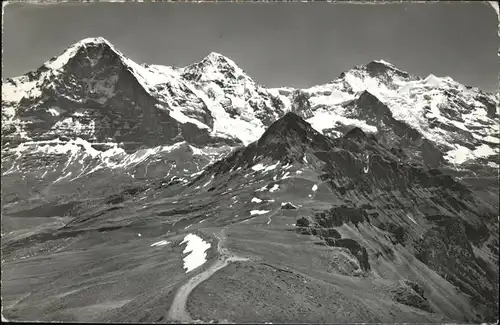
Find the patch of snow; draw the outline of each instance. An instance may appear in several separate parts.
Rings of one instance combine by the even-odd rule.
[[[488,162],[487,165],[490,167],[495,168],[499,168],[500,166],[500,165],[499,165],[496,163],[492,162]]]
[[[358,127],[367,133],[376,133],[378,130],[376,126],[368,125],[365,121],[345,117],[337,114],[335,111],[328,111],[324,109],[321,109],[316,111],[313,117],[307,119],[307,122],[311,124],[311,126],[319,132],[322,133],[324,129],[329,129],[335,127],[335,125],[339,123],[345,125]],[[305,160],[306,164],[308,162]]]
[[[184,267],[187,273],[193,270],[202,265],[206,262],[207,251],[211,246],[211,244],[206,242],[202,239],[196,235],[192,234],[188,234],[180,244],[188,243],[184,250],[182,254],[191,253],[184,258]]]
[[[256,192],[259,192],[267,190],[267,185],[263,186],[263,187],[256,190]]]
[[[484,138],[483,141],[496,144],[500,144],[500,139],[497,137],[492,136],[488,136]]]
[[[374,60],[374,62],[376,62],[381,63],[390,67],[394,67],[394,65],[393,64],[382,59],[378,60]]]
[[[317,191],[318,187],[316,184],[314,186],[313,184],[312,191]]]
[[[203,173],[203,170],[200,171],[192,174],[189,176],[194,177],[200,175]]]
[[[498,154],[498,150],[496,150],[485,144],[481,145],[474,150],[472,150],[460,145],[454,145],[455,149],[448,151],[445,157],[447,160],[455,164],[461,164],[466,161],[471,159],[478,158],[486,157]]]
[[[270,210],[251,210],[250,213],[251,216],[255,215],[259,215],[266,214],[270,212]]]
[[[260,199],[255,197],[253,198],[252,198],[251,202],[254,203],[260,203],[263,201]]]
[[[408,215],[407,216],[413,223],[417,224],[417,223],[413,218]]]
[[[158,246],[162,246],[167,244],[169,243],[171,243],[165,240],[160,240],[162,241],[159,241],[150,245],[150,247]]]
[[[455,145],[455,149],[448,151],[445,157],[446,159],[455,164],[460,164],[474,157],[471,150],[463,146],[459,145]]]
[[[260,163],[259,164],[252,166],[251,169],[253,169],[255,171],[260,171],[264,169],[265,169],[264,165]]]
[[[279,189],[279,185],[277,184],[276,184],[268,191],[273,192],[274,192],[278,190]]]
[[[279,164],[279,162],[276,163],[276,164],[268,166],[264,168],[263,172],[267,172],[275,169]]]
[[[68,173],[60,177],[53,182],[54,183],[56,183],[60,181],[69,177],[72,173],[73,172],[68,172]]]
[[[140,237],[143,236],[139,233],[137,234],[139,238]]]
[[[210,129],[207,125],[201,122],[196,119],[186,116],[183,112],[181,108],[174,106],[169,111],[169,115],[173,118],[175,119],[182,124],[189,123],[195,124],[198,128],[205,129]]]
[[[482,144],[482,145],[478,147],[473,151],[473,155],[476,157],[486,157],[497,154],[497,152],[489,146],[485,144]]]
[[[66,111],[56,106],[53,107],[49,108],[47,111],[53,116],[59,116],[65,112]]]

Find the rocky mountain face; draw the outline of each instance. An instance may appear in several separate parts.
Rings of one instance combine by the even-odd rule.
[[[321,280],[336,290],[346,287],[370,303],[360,305],[354,297],[343,298],[342,306],[358,306],[348,318],[313,318],[319,322],[366,320],[367,315],[380,322],[402,321],[395,316],[381,314],[374,301],[395,305],[408,322],[446,321],[489,322],[498,314],[498,179],[500,142],[498,97],[447,78],[414,76],[384,61],[373,61],[345,72],[329,83],[305,89],[267,88],[255,82],[229,58],[214,52],[196,63],[183,68],[136,64],[103,38],[89,38],[76,43],[35,71],[2,81],[2,268],[7,268],[7,308],[10,318],[24,320],[22,315],[43,316],[48,320],[90,320],[66,315],[75,308],[60,303],[60,294],[39,283],[20,288],[14,272],[30,272],[22,263],[48,258],[57,270],[44,275],[46,282],[67,288],[68,283],[88,283],[83,274],[68,272],[65,251],[77,256],[87,249],[95,266],[117,254],[123,273],[138,262],[141,266],[140,279],[163,279],[173,287],[186,279],[180,273],[165,279],[155,275],[162,264],[151,263],[150,252],[139,246],[138,236],[172,238],[194,230],[263,262],[285,264],[303,276]],[[123,285],[110,289],[125,305],[111,304],[97,312],[95,320],[133,318],[135,307],[159,303],[157,290],[145,292]],[[148,306],[148,315],[136,320],[161,321],[156,305]],[[228,239],[209,235],[206,229],[228,229]],[[107,268],[88,266],[87,271],[108,278]],[[123,257],[124,242],[130,243],[131,261]],[[110,234],[114,243],[105,242],[97,233]],[[150,280],[150,289],[166,285]]]
[[[442,280],[432,283],[420,283],[419,288],[426,292],[439,288],[446,291],[450,284],[470,297],[473,311],[467,318],[471,320],[477,318],[494,319],[498,312],[497,292],[498,284],[498,206],[481,199],[469,188],[438,169],[412,164],[401,159],[391,147],[358,128],[353,129],[340,138],[331,139],[321,134],[301,118],[293,113],[289,113],[273,124],[258,141],[207,167],[204,172],[187,186],[194,187],[211,179],[210,189],[223,191],[228,188],[253,187],[252,191],[273,193],[263,199],[260,209],[264,211],[272,210],[270,202],[278,198],[301,203],[302,217],[296,222],[298,234],[317,236],[320,245],[346,248],[349,255],[357,261],[355,276],[378,276],[390,278],[399,272],[398,261],[410,258],[426,269],[417,272],[436,272]],[[422,295],[416,295],[410,305],[427,310],[437,310],[444,301],[429,301]],[[315,202],[304,202],[304,196]],[[310,210],[304,207],[307,203],[312,206]]]

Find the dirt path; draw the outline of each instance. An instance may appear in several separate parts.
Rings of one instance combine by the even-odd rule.
[[[223,228],[219,234],[219,236],[215,235],[218,240],[217,249],[219,253],[217,260],[204,271],[189,279],[187,283],[180,287],[175,296],[167,315],[167,319],[175,321],[179,321],[185,323],[197,323],[202,321],[194,321],[189,314],[186,308],[187,300],[190,294],[199,284],[208,279],[216,272],[226,266],[230,263],[236,261],[246,261],[250,259],[246,258],[240,257],[231,254],[227,248],[223,247],[223,244],[225,240],[225,228]]]

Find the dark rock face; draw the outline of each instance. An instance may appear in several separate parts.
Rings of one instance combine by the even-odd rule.
[[[432,217],[435,226],[431,229],[425,232],[421,239],[415,239],[413,245],[416,251],[415,255],[419,260],[428,265],[439,274],[455,285],[468,295],[470,295],[477,304],[477,308],[481,310],[481,314],[485,314],[487,318],[493,317],[498,314],[498,300],[496,299],[498,284],[498,278],[490,265],[491,261],[486,263],[475,255],[472,245],[477,240],[476,236],[467,233],[465,225],[465,222],[446,216]],[[490,236],[485,232],[483,238],[485,239]],[[493,260],[498,262],[498,256]]]
[[[371,267],[370,266],[368,253],[365,247],[361,246],[358,242],[352,239],[344,238],[339,239],[334,240],[330,239],[326,241],[329,246],[338,247],[343,247],[348,249],[358,260],[363,271],[369,271]]]
[[[246,168],[257,163],[256,157],[260,157],[260,159],[270,158],[285,163],[290,163],[294,161],[301,161],[306,154],[311,153],[315,150],[327,150],[330,146],[330,140],[312,128],[311,125],[294,113],[288,113],[280,119],[271,125],[261,137],[259,140],[252,143],[246,147],[235,150],[232,154],[208,167],[207,172],[211,174],[218,175],[240,167]]]
[[[303,217],[299,219],[296,222],[296,226],[299,227],[308,227],[310,223],[310,221],[306,218]]]
[[[316,216],[316,220],[318,224],[325,228],[334,227],[338,227],[348,222],[352,222],[356,226],[360,223],[366,221],[368,216],[367,212],[363,209],[344,206],[339,206],[331,209],[327,211],[318,213]]]
[[[390,85],[393,76],[398,76],[410,80],[414,80],[415,78],[407,73],[399,70],[383,62],[379,61],[370,61],[365,67],[364,65],[364,69],[368,72],[370,76],[374,77],[378,77],[385,81],[386,85]]]
[[[297,90],[292,95],[292,112],[304,118],[305,119],[312,117],[314,113],[312,112],[310,103],[307,96],[304,92]]]
[[[421,286],[414,282],[408,280],[404,280],[400,285],[395,287],[391,291],[394,300],[400,303],[416,308],[432,313],[433,311],[428,301],[424,296]]]

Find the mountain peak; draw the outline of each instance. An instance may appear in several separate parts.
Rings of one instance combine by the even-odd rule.
[[[91,37],[83,39],[80,41],[74,44],[75,45],[83,45],[100,44],[104,44],[110,46],[112,46],[110,42],[106,39],[102,37],[98,36],[100,37]]]
[[[405,71],[399,69],[393,64],[387,61],[383,60],[374,60],[363,66],[362,65],[362,69],[366,71],[372,76],[379,76],[387,74],[394,74],[399,75],[403,77],[410,77],[410,75]]]
[[[317,131],[307,122],[299,116],[291,112],[289,112],[272,124],[261,137],[261,138],[245,147],[235,151],[229,156],[213,165],[207,170],[211,173],[223,173],[238,167],[249,166],[257,164],[266,159],[270,159],[284,163],[302,162],[306,155],[311,156],[314,151],[327,151],[331,146],[331,141]]]
[[[309,123],[293,112],[289,112],[271,125],[257,142],[260,145],[264,145],[282,143],[292,146],[302,143],[304,144],[309,143],[324,142],[325,137],[313,128]]]
[[[387,66],[393,68],[397,68],[394,66],[395,65],[391,63],[382,59],[378,60],[374,60],[369,63],[374,64],[379,64]]]
[[[239,68],[235,62],[229,58],[217,52],[211,52],[197,63],[191,64],[184,69],[184,76],[191,79],[203,81],[220,80],[225,78],[234,79],[244,79],[251,80],[240,67]]]
[[[221,54],[222,53],[215,52],[211,52],[203,59],[210,60],[223,60],[228,61],[228,60],[232,61],[227,57]]]
[[[81,40],[68,47],[63,53],[58,56],[52,58],[43,65],[48,68],[53,70],[57,70],[61,69],[67,65],[72,59],[80,55],[85,56],[91,61],[93,60],[89,55],[87,50],[91,48],[99,50],[101,53],[105,51],[111,52],[118,56],[124,56],[108,41],[102,37],[90,37]]]

